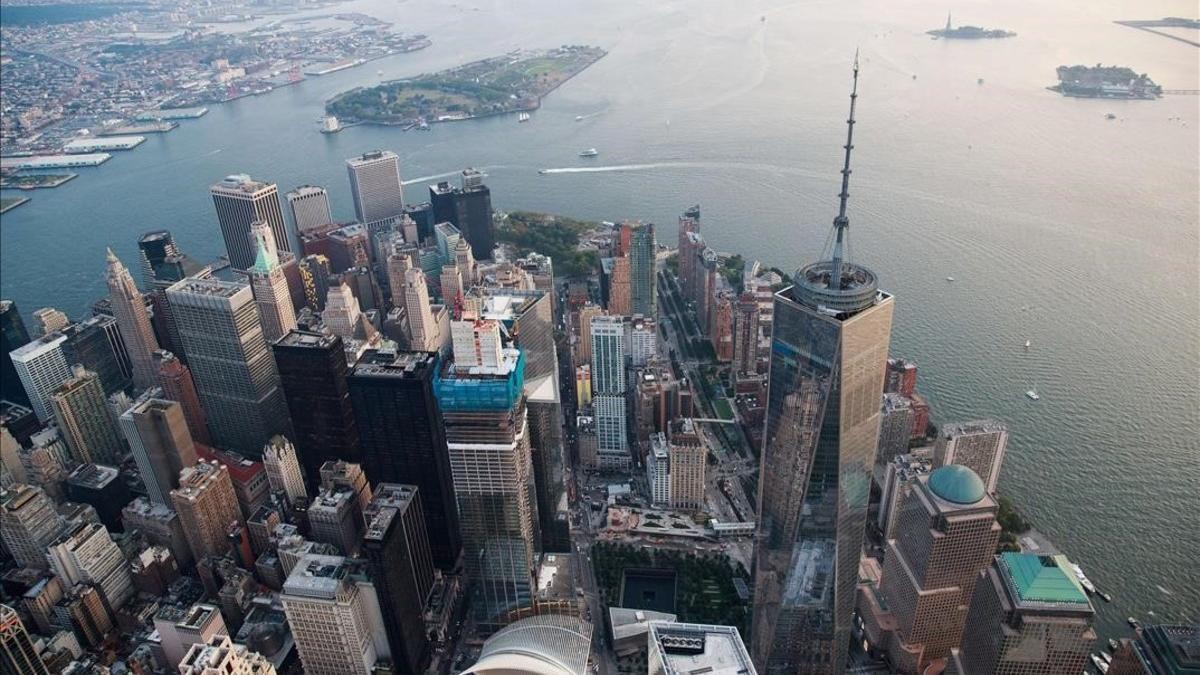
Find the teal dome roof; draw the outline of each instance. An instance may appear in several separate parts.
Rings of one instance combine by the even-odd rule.
[[[985,486],[981,478],[971,469],[962,465],[952,464],[938,468],[931,473],[927,483],[930,490],[937,496],[943,500],[958,504],[973,504],[984,498],[986,492]]]

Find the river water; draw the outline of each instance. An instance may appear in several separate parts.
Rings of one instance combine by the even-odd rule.
[[[49,304],[78,316],[103,291],[104,247],[110,244],[132,267],[139,233],[169,227],[186,251],[199,258],[215,257],[223,248],[207,188],[226,174],[244,172],[280,183],[281,192],[304,182],[328,186],[337,217],[353,217],[343,160],[368,149],[389,148],[401,154],[410,199],[421,199],[427,182],[467,166],[485,167],[496,207],[551,211],[592,219],[638,218],[658,222],[663,240],[674,242],[677,213],[694,202],[703,205],[703,231],[712,246],[790,270],[819,254],[835,212],[851,60],[860,48],[862,70],[850,208],[852,258],[873,268],[897,299],[892,352],[919,362],[919,384],[941,422],[994,415],[1010,424],[1012,441],[999,486],[1116,601],[1098,608],[1102,636],[1119,633],[1126,617],[1200,620],[1200,470],[1200,169],[1200,98],[1178,94],[1152,102],[1067,99],[1045,90],[1060,63],[1128,64],[1170,89],[1200,89],[1196,48],[1114,24],[1112,20],[1195,14],[1194,2],[955,2],[956,21],[1015,30],[1015,39],[976,42],[930,40],[922,31],[945,23],[945,2],[714,0],[463,0],[459,2],[356,0],[338,9],[370,13],[431,37],[434,46],[223,106],[99,167],[5,215],[0,233],[4,297],[16,299],[25,314]],[[520,48],[565,44],[599,44],[611,54],[549,96],[527,124],[505,117],[435,126],[430,133],[361,126],[327,137],[317,132],[323,100],[349,87],[431,71]],[[600,149],[595,160],[575,156],[588,146]],[[1035,386],[1042,400],[1032,403],[1023,393]]]

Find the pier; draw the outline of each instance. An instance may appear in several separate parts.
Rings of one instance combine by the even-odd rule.
[[[1200,47],[1200,41],[1158,30],[1155,28],[1189,28],[1200,29],[1200,21],[1175,17],[1169,17],[1164,19],[1152,20],[1119,20],[1114,23],[1154,34],[1184,43],[1196,47]]]
[[[208,107],[202,107],[149,110],[138,114],[135,118],[138,121],[153,121],[174,120],[198,118],[208,113]]]
[[[170,121],[157,121],[153,122],[138,123],[113,127],[101,130],[96,135],[106,137],[112,136],[135,135],[150,133],[166,133],[178,127],[178,122]]]
[[[81,138],[66,143],[63,147],[63,152],[74,154],[86,154],[98,151],[127,150],[134,148],[146,140],[146,136],[109,136],[111,137]]]
[[[86,167],[97,166],[109,160],[112,156],[108,153],[99,153],[60,155],[40,155],[0,158],[0,169],[8,169],[15,170],[65,168]]]

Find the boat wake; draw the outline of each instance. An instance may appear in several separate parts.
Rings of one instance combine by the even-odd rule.
[[[439,179],[457,176],[461,174],[461,170],[418,177],[401,181],[401,184],[405,186],[413,184],[422,183]],[[489,170],[502,169],[507,168],[502,165],[495,165],[491,166],[475,167],[477,170],[486,174]]]
[[[599,173],[627,171],[636,171],[678,167],[687,168],[702,168],[706,165],[699,163],[677,162],[662,162],[656,163],[580,167],[549,168],[541,170],[540,173],[545,174]]]
[[[458,175],[461,171],[451,171],[437,174],[419,177],[401,181],[401,184],[406,186],[412,184],[421,183],[433,180],[450,177]]]

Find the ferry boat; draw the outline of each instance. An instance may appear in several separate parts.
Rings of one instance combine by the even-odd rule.
[[[531,118],[530,114],[526,112],[521,112],[518,117],[518,122],[522,123],[530,120]]]
[[[1035,401],[1040,400],[1040,396],[1035,390],[1031,389],[1024,394],[1030,399]]]
[[[594,157],[598,156],[599,152],[596,148],[589,148],[579,152],[579,157]]]

